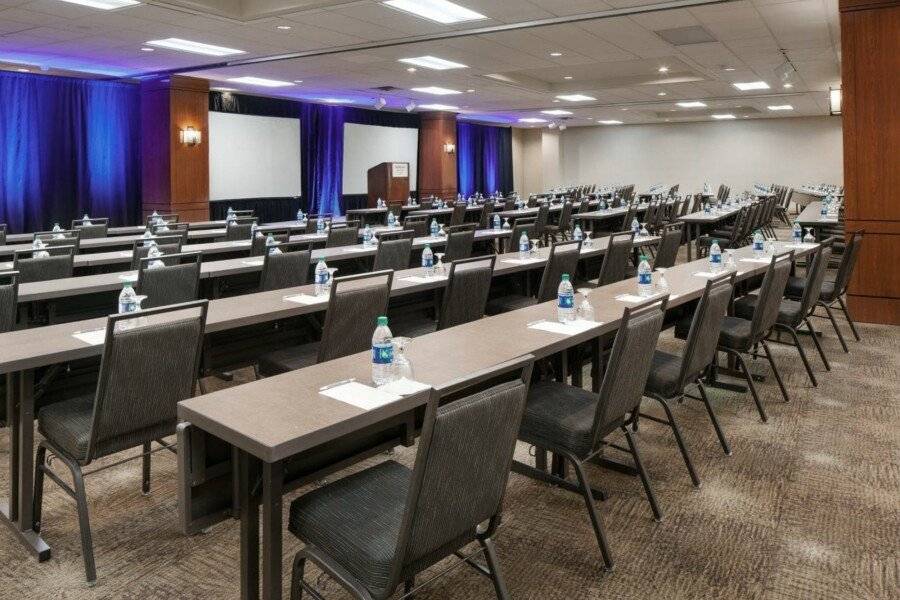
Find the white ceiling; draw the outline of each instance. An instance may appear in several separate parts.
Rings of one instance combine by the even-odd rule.
[[[453,104],[472,119],[503,122],[541,115],[540,110],[564,108],[574,113],[568,125],[590,125],[595,120],[614,119],[630,123],[707,119],[712,112],[730,112],[744,118],[828,115],[827,89],[840,83],[840,57],[837,0],[742,0],[733,2],[435,41],[430,41],[266,63],[192,72],[217,84],[259,94],[311,99],[337,96],[368,106],[383,94],[390,109],[400,109],[409,102]],[[141,51],[146,40],[177,37],[244,50],[243,58],[398,40],[452,31],[652,4],[651,0],[457,0],[460,4],[486,15],[488,19],[455,26],[441,25],[389,8],[377,0],[259,0],[255,2],[196,0],[153,1],[115,11],[102,11],[55,0],[0,0],[0,67],[123,76],[216,63],[223,59],[167,50]],[[467,69],[436,71],[420,68],[414,74],[396,59],[427,54],[467,64]],[[655,31],[702,26],[715,41],[676,46],[662,39]],[[223,80],[249,75],[304,83],[274,90],[230,84]],[[785,62],[782,49],[796,68],[792,89],[783,89],[775,69]],[[412,92],[408,88],[434,85],[472,92],[442,97]],[[762,92],[739,92],[731,82],[764,80],[773,87]],[[554,95],[581,92],[598,98],[590,103],[553,102]],[[707,102],[709,109],[677,108],[676,101],[700,99]],[[767,105],[791,104],[795,110],[772,113]],[[225,7],[224,16],[202,8],[203,4]],[[399,90],[383,93],[371,88],[391,85]],[[253,11],[273,15],[253,18]],[[658,73],[659,66],[669,67],[668,73]]]

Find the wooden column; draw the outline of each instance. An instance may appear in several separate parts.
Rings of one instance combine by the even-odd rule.
[[[209,175],[208,122],[209,80],[178,76],[162,78],[141,82],[142,174],[142,206],[145,216],[155,211],[179,214],[181,221],[200,221],[209,219]],[[188,126],[200,131],[201,143],[191,146],[180,142],[180,132]]]
[[[456,114],[446,112],[430,112],[421,114],[419,137],[418,183],[417,190],[420,198],[433,195],[447,199],[456,197],[458,188],[457,175],[457,152],[448,153],[444,148],[447,143],[456,146]]]
[[[845,216],[847,231],[864,229],[866,233],[848,295],[849,308],[857,320],[876,323],[900,324],[900,191],[900,81],[900,0],[840,0],[841,23],[844,160],[846,203]]]

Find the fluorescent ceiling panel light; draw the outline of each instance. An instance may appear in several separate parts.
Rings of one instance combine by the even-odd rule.
[[[555,109],[553,110],[546,110],[540,111],[544,114],[556,116],[572,115],[573,113],[570,111],[559,109]]]
[[[487,16],[446,0],[386,0],[384,4],[393,8],[414,14],[420,17],[444,24],[448,24],[485,19]]]
[[[146,42],[147,45],[154,46],[198,54],[213,56],[226,56],[245,53],[245,51],[236,49],[218,46],[177,38],[166,38],[168,39],[153,40]]]
[[[564,95],[559,95],[555,97],[558,99],[573,102],[592,101],[596,101],[596,98],[591,96],[580,94],[568,94]]]
[[[140,4],[140,2],[136,0],[60,0],[68,3],[81,5],[104,10],[111,10]]]
[[[715,114],[711,115],[712,118],[718,120],[729,120],[734,119],[737,117],[733,114],[728,113],[730,114]]]
[[[829,106],[831,115],[840,115],[842,110],[842,92],[841,88],[833,88],[829,90]]]
[[[437,86],[429,86],[427,87],[422,87],[412,88],[412,91],[434,95],[452,95],[461,94],[462,92],[455,90],[441,87]]]
[[[789,111],[795,108],[791,105],[787,104],[785,105],[771,105],[766,108],[771,111]]]
[[[520,118],[518,121],[521,123],[547,123],[546,119],[531,117],[533,118]]]
[[[659,73],[667,73],[669,70],[669,68],[665,66],[661,66],[658,70]]]
[[[699,101],[690,101],[686,102],[678,102],[677,105],[684,108],[700,108],[708,106],[704,103]]]
[[[423,104],[418,106],[420,109],[442,111],[456,111],[460,109],[457,106],[441,104]]]
[[[551,52],[550,55],[552,57],[558,57],[562,56],[562,53],[560,52]]]
[[[428,55],[419,57],[403,58],[399,59],[399,62],[418,66],[435,70],[447,70],[452,69],[467,68],[467,65]]]
[[[738,89],[742,91],[769,89],[770,85],[763,81],[756,81],[754,82],[742,82],[734,83],[733,86]]]
[[[333,104],[350,104],[353,102],[349,99],[335,98],[322,98],[318,101]]]
[[[241,77],[228,79],[227,81],[234,83],[239,83],[256,86],[276,88],[279,87],[285,87],[294,85],[293,83],[285,81],[274,80],[250,76]]]
[[[600,120],[599,123],[606,125],[618,125],[623,124],[623,122],[618,120]]]

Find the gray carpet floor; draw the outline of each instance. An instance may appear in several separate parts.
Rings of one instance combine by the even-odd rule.
[[[703,483],[693,488],[670,432],[660,425],[644,422],[637,437],[666,517],[655,523],[637,478],[589,466],[590,480],[612,493],[599,507],[617,564],[613,572],[605,573],[581,497],[513,474],[510,480],[502,528],[497,537],[498,552],[513,598],[562,599],[734,598],[739,599],[900,599],[900,328],[861,325],[862,342],[851,342],[851,353],[843,354],[830,328],[823,323],[825,348],[832,360],[831,374],[813,357],[821,385],[812,388],[792,347],[774,347],[793,399],[784,404],[772,378],[758,386],[771,420],[761,424],[749,395],[714,390],[712,399],[735,454],[727,458],[722,452],[701,404],[690,401],[675,409]],[[87,479],[99,580],[95,588],[85,586],[74,502],[49,483],[45,499],[43,535],[53,549],[53,559],[41,565],[25,554],[4,527],[0,529],[0,599],[227,599],[239,597],[239,528],[236,520],[220,524],[201,536],[183,537],[176,528],[176,461],[163,452],[154,458],[152,496],[140,496],[140,462],[119,465]],[[434,582],[419,598],[493,598],[490,582],[463,566]],[[324,578],[319,582],[326,598],[347,598],[335,583]],[[285,587],[297,541],[285,535]],[[404,448],[392,457],[409,465],[414,451]],[[7,468],[0,469],[0,491],[8,491]],[[5,455],[9,435],[0,431],[0,448]],[[517,457],[528,461],[528,447],[519,445]],[[435,573],[459,562],[449,559],[431,571]],[[678,343],[665,333],[663,344],[676,349]],[[753,369],[765,374],[764,364],[756,363]]]

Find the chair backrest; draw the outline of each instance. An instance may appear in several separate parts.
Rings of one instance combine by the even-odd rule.
[[[586,198],[580,202],[577,213],[582,214],[591,211],[591,204],[590,200]]]
[[[0,225],[0,246],[6,245],[6,242],[8,230],[8,225],[4,223]]]
[[[329,214],[316,214],[314,215],[308,215],[307,222],[306,233],[317,233],[318,229],[318,223],[320,220],[325,222],[326,228],[332,221],[332,216]]]
[[[359,244],[359,221],[348,221],[345,226],[337,226],[333,222],[328,234],[325,247],[330,248],[355,245]]]
[[[407,217],[406,217],[403,223],[403,228],[407,230],[413,230],[415,237],[424,237],[429,235],[429,223],[427,215],[412,215]]]
[[[634,231],[623,231],[609,235],[608,244],[600,270],[598,284],[600,286],[618,282],[625,279],[628,262],[634,247]]]
[[[177,254],[167,257],[176,264],[167,265],[165,260],[162,267],[151,268],[150,264],[158,259],[144,258],[140,260],[136,290],[138,294],[147,296],[141,307],[151,308],[188,302],[198,299],[201,264],[201,253],[197,252]]]
[[[504,200],[503,211],[511,211],[515,209],[515,197],[509,197]]]
[[[363,351],[371,347],[372,336],[378,316],[386,315],[393,276],[393,271],[376,271],[376,272],[337,278],[333,280],[317,359],[320,363]]]
[[[108,233],[108,218],[98,218],[96,219],[78,219],[72,221],[72,230],[77,230],[80,234],[80,239],[94,239],[107,237]]]
[[[189,223],[166,223],[165,226],[161,225],[155,225],[151,227],[151,232],[155,235],[164,235],[162,236],[178,235],[182,237],[184,243],[186,243],[190,225]]]
[[[203,300],[155,309],[110,316],[107,321],[105,342],[96,392],[88,446],[87,461],[142,444],[174,433],[177,417],[177,403],[193,396],[195,384],[198,375],[208,302]]]
[[[620,229],[622,231],[631,230],[632,222],[636,215],[637,207],[633,205],[630,205],[624,214],[622,223]]]
[[[163,221],[167,223],[179,223],[179,215],[175,213],[170,213],[168,214],[158,214],[157,217],[155,219],[151,215],[147,215],[145,218],[145,226],[149,226],[152,218],[153,220],[157,219]]]
[[[301,286],[307,283],[311,258],[310,244],[306,242],[295,242],[278,245],[279,253],[265,253],[263,261],[263,266],[261,274],[259,292]]]
[[[708,280],[702,296],[695,310],[690,328],[683,351],[682,364],[678,387],[679,391],[683,390],[684,386],[694,381],[706,367],[712,363],[715,357],[720,331],[734,292],[735,273],[730,273]]]
[[[807,270],[807,277],[803,294],[800,301],[802,306],[801,313],[802,317],[806,317],[815,306],[819,298],[828,264],[831,258],[832,248],[823,244],[818,250],[810,266]]]
[[[546,225],[548,224],[549,214],[549,204],[543,203],[538,208],[535,224],[534,236],[538,238],[542,237],[544,233]]]
[[[409,268],[411,260],[412,246],[415,234],[413,230],[404,230],[400,231],[378,234],[378,245],[373,264],[373,270],[377,271],[390,269],[396,271]]]
[[[0,333],[11,331],[15,328],[17,320],[18,306],[18,273],[15,271],[7,271],[5,272],[0,272]]]
[[[661,238],[653,264],[653,268],[670,268],[675,266],[678,252],[682,242],[684,233],[684,224],[679,222],[669,224],[660,232]]]
[[[546,302],[556,298],[559,285],[563,274],[568,274],[574,278],[580,256],[581,240],[572,240],[552,244],[549,257],[543,272],[537,298],[538,302]]]
[[[566,231],[570,228],[573,210],[573,205],[571,201],[567,201],[563,204],[558,221],[558,227],[561,232]]]
[[[600,388],[599,397],[592,430],[592,449],[597,449],[601,442],[602,426],[623,417],[637,408],[640,404],[663,322],[668,299],[668,295],[633,307],[626,308],[617,332]]]
[[[529,356],[508,365],[502,365],[487,376],[498,378],[510,370],[515,377],[463,397],[442,404],[438,392],[433,391],[429,400],[420,437],[397,546],[387,589],[379,591],[378,597],[387,596],[399,582],[405,570],[412,568],[417,571],[428,567],[473,539],[479,524],[490,521],[485,535],[492,535],[498,523],[531,375],[533,357]]]
[[[835,291],[835,298],[845,293],[849,285],[853,270],[857,260],[859,251],[865,232],[864,230],[850,232],[850,237],[847,241],[845,247],[837,272],[834,285]]]
[[[75,250],[74,246],[59,246],[52,249],[48,248],[44,250],[50,256],[41,256],[42,250],[24,250],[15,252],[13,269],[19,273],[18,282],[23,283],[68,278],[73,276],[74,258]]]
[[[467,207],[465,203],[459,203],[454,205],[450,221],[450,226],[454,226],[461,225],[464,223],[467,211]]]
[[[763,338],[775,324],[778,316],[780,306],[792,267],[794,252],[791,251],[773,256],[765,275],[759,292],[757,305],[754,311],[751,327],[751,339],[754,343],[758,340]]]
[[[505,252],[513,252],[518,250],[518,243],[522,233],[525,233],[529,239],[537,239],[536,234],[536,222],[534,218],[529,218],[525,219],[518,219],[512,228],[510,237],[505,240]]]
[[[80,247],[80,230],[63,230],[58,232],[37,232],[33,234],[33,240],[41,240],[47,248],[62,246],[73,246],[75,254],[78,254]]]
[[[241,241],[250,240],[251,238],[254,222],[240,222],[236,220],[229,223],[226,227],[226,241]]]
[[[470,258],[451,262],[447,286],[444,291],[438,322],[437,329],[441,330],[483,318],[493,276],[493,272],[496,256],[490,256]]]
[[[267,241],[270,234],[275,242],[279,245],[285,244],[289,242],[291,237],[290,230],[285,229],[283,230],[271,230],[263,231],[257,230],[251,241],[251,247],[250,256],[262,256],[267,254]]]
[[[469,258],[472,253],[476,224],[469,224],[452,226],[448,228],[445,260],[452,261]]]
[[[174,259],[169,255],[175,255],[181,252],[183,237],[179,235],[172,236],[158,236],[154,238],[135,240],[133,244],[132,251],[131,270],[137,270],[140,266],[140,260],[148,256],[151,246],[150,241],[156,242],[156,247],[166,258],[160,259],[165,264],[170,265],[179,263],[179,259]]]

